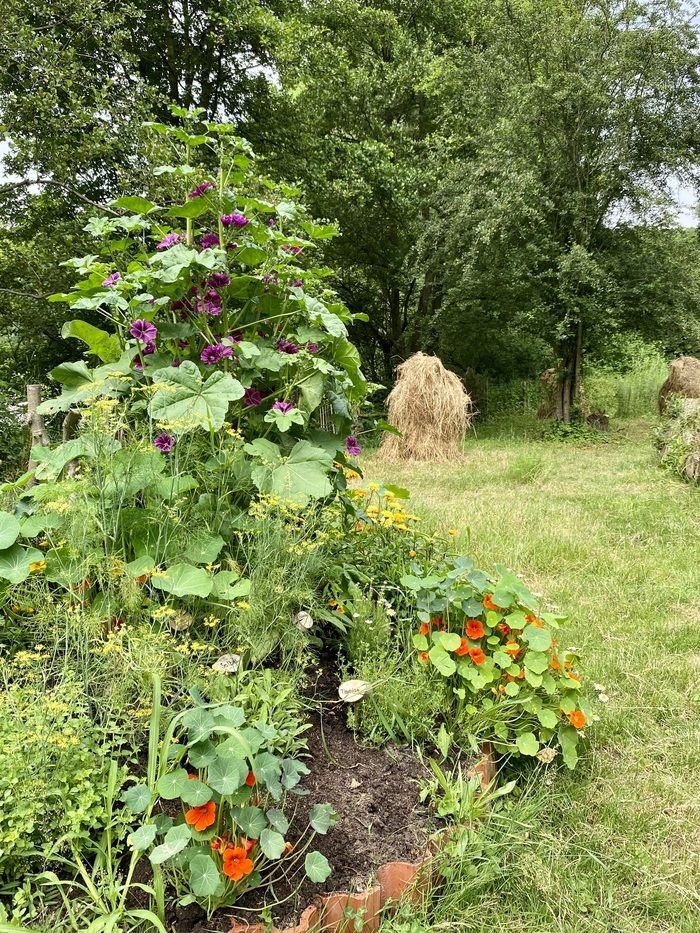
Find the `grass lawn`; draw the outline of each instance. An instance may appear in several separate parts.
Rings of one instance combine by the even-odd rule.
[[[469,440],[463,465],[391,467],[391,479],[412,489],[414,510],[441,524],[468,530],[463,549],[485,567],[501,562],[521,574],[532,588],[572,616],[564,642],[582,649],[581,667],[590,682],[603,684],[610,701],[600,708],[600,721],[588,730],[590,749],[576,772],[537,770],[513,815],[522,814],[522,826],[493,828],[491,844],[475,877],[464,876],[423,920],[408,915],[385,923],[383,929],[414,933],[425,929],[651,933],[655,931],[700,931],[700,492],[660,471],[655,464],[650,422],[628,423],[609,443],[586,446],[536,441],[517,429],[487,430]],[[386,465],[373,461],[368,471],[379,478],[389,473]]]

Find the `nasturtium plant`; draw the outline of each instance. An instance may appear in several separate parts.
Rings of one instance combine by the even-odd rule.
[[[299,785],[308,768],[298,759],[279,756],[276,751],[277,729],[260,721],[249,723],[242,708],[223,703],[201,704],[175,716],[168,727],[159,775],[152,788],[139,781],[128,786],[121,797],[126,807],[135,815],[144,814],[144,821],[128,836],[128,844],[134,851],[147,853],[150,861],[172,875],[182,894],[184,878],[185,897],[198,903],[210,914],[222,905],[231,905],[247,891],[262,884],[282,859],[288,874],[300,869],[302,857],[306,874],[312,881],[323,881],[331,872],[324,855],[308,849],[316,834],[326,834],[338,820],[330,804],[319,803],[310,808],[308,823],[303,827],[292,826],[286,813],[288,798],[303,793]],[[174,817],[160,808],[160,801],[179,801],[182,813]]]
[[[449,681],[454,697],[454,710],[447,716],[451,728],[469,735],[473,724],[487,719],[492,744],[499,752],[551,760],[558,746],[567,767],[576,767],[581,731],[594,716],[587,701],[581,697],[581,679],[576,669],[579,653],[560,644],[560,628],[567,617],[555,612],[540,611],[539,601],[516,575],[500,566],[495,578],[476,568],[473,559],[458,555],[426,574],[417,566],[400,581],[414,597],[420,626],[412,639],[419,661]]]

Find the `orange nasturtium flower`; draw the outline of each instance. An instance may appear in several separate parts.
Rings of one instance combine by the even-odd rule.
[[[423,663],[427,663],[429,659],[429,653],[426,651],[421,651],[418,656],[419,660]]]
[[[253,772],[250,770],[245,780],[245,785],[249,787],[254,787],[256,784],[256,778]]]
[[[462,637],[460,642],[460,646],[456,649],[454,653],[458,656],[463,656],[469,653],[469,649],[470,647],[467,638]]]
[[[533,614],[527,614],[526,617],[526,621],[530,624],[536,627],[540,628],[544,628],[544,623],[538,617]]]
[[[212,825],[216,819],[216,806],[215,801],[211,800],[203,805],[191,808],[185,813],[185,821],[188,825],[192,826],[199,832],[203,832]]]
[[[466,633],[469,638],[473,640],[477,640],[481,638],[486,634],[482,622],[477,619],[468,619],[466,623]]]
[[[444,628],[444,622],[441,616],[431,617],[431,624],[436,628],[440,629]]]
[[[254,869],[254,862],[249,858],[245,847],[234,847],[228,846],[223,853],[223,864],[222,869],[224,874],[229,878],[235,882],[239,881],[244,877],[252,873]]]
[[[497,606],[493,601],[492,594],[486,594],[483,599],[483,604],[486,609],[498,612],[501,612],[501,607]]]
[[[424,636],[429,634],[430,630],[430,625],[427,623],[422,623],[419,628],[419,634]]]
[[[575,710],[568,714],[569,722],[577,729],[581,729],[588,723],[584,714],[581,710]]]
[[[504,651],[514,657],[520,652],[520,645],[515,641],[509,641],[505,646]]]
[[[468,652],[470,657],[474,664],[479,665],[483,664],[486,657],[483,651],[477,647],[469,648]]]
[[[552,669],[556,671],[561,670],[561,664],[558,657],[556,653],[552,653],[549,664]]]

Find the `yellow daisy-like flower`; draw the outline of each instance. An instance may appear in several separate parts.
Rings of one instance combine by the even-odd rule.
[[[29,569],[30,573],[37,573],[43,571],[46,567],[46,562],[44,559],[32,562],[29,565]]]

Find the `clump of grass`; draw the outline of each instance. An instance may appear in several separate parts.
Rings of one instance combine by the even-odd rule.
[[[518,454],[510,461],[503,474],[504,481],[508,484],[517,484],[526,485],[545,480],[551,472],[551,467],[542,450],[533,447]]]

